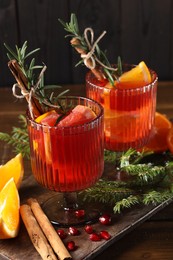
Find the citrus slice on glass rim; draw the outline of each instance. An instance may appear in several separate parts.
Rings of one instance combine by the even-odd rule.
[[[141,61],[139,64],[133,67],[129,70],[125,72],[120,76],[118,81],[114,81],[115,86],[119,89],[130,89],[142,87],[151,83],[152,79],[150,71],[144,61]],[[113,88],[110,83],[107,83],[106,88]]]

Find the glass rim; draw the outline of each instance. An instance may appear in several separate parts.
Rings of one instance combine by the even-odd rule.
[[[40,123],[35,122],[34,119],[32,119],[30,115],[29,108],[27,108],[26,113],[26,117],[28,121],[35,125],[39,127],[41,127],[45,129],[73,129],[78,128],[82,126],[87,126],[96,121],[103,116],[104,116],[104,110],[101,104],[96,101],[92,99],[87,97],[77,96],[66,96],[58,98],[61,99],[72,99],[79,100],[77,99],[85,100],[91,102],[96,105],[97,105],[100,110],[99,114],[93,119],[90,121],[85,123],[79,124],[72,126],[57,126],[59,125],[54,126],[44,125]]]
[[[150,72],[153,77],[152,81],[150,83],[143,85],[145,86],[140,87],[125,89],[114,88],[114,87],[110,89],[111,88],[107,88],[104,86],[99,86],[93,83],[89,80],[91,74],[92,75],[94,76],[92,77],[96,77],[94,75],[90,69],[86,74],[86,78],[85,76],[86,83],[87,83],[93,86],[98,88],[99,89],[104,89],[104,88],[108,90],[112,90],[125,91],[134,90],[132,91],[142,89],[147,87],[152,86],[156,84],[157,81],[158,83],[158,77],[157,73],[153,70],[149,68],[148,68]],[[128,64],[126,63],[121,66],[126,66],[133,67],[131,68],[138,66],[134,64]]]

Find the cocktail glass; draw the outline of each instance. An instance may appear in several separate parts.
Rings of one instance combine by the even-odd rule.
[[[95,184],[96,182],[102,175],[104,166],[104,147],[103,116],[103,107],[95,101],[81,97],[67,97],[61,99],[61,104],[72,108],[79,104],[90,107],[97,117],[90,122],[72,126],[63,127],[57,126],[52,127],[39,124],[32,120],[28,111],[27,116],[28,131],[30,142],[30,149],[31,165],[33,174],[38,183],[50,190],[55,191],[55,195],[43,203],[43,209],[52,223],[64,226],[75,225],[93,221],[98,217],[98,211],[94,208],[85,204],[80,207],[77,200],[77,191],[81,191]],[[76,217],[76,212],[80,210],[84,213],[80,217]]]
[[[104,86],[105,82],[99,82],[90,70],[86,76],[86,93],[87,97],[95,100],[101,104],[104,108],[104,127],[105,145],[105,149],[114,151],[118,152],[125,151],[131,148],[137,149],[142,147],[148,142],[152,132],[154,122],[156,106],[156,97],[158,77],[154,71],[150,70],[152,81],[151,83],[141,87],[132,88],[128,87],[128,89],[111,88],[107,88]],[[134,65],[126,65],[124,69],[122,69],[126,71],[134,67]]]

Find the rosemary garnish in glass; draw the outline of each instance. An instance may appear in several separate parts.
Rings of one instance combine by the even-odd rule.
[[[71,17],[69,24],[59,19],[59,22],[63,25],[64,29],[69,33],[64,37],[72,37],[71,44],[77,51],[77,52],[81,54],[81,57],[86,58],[86,55],[90,54],[85,63],[85,59],[81,59],[77,65],[84,63],[87,67],[87,61],[88,63],[92,63],[88,67],[92,69],[93,62],[97,66],[93,68],[97,70],[98,71],[100,67],[102,69],[103,77],[108,79],[110,83],[114,86],[114,81],[119,79],[118,78],[121,76],[122,72],[122,66],[121,59],[122,58],[118,57],[117,62],[117,68],[114,68],[109,61],[106,56],[106,52],[101,50],[98,44],[97,39],[94,44],[94,33],[92,29],[90,28],[86,28],[83,34],[80,33],[78,22],[76,15],[72,12]],[[99,40],[104,36],[105,32],[104,31]],[[88,33],[92,34],[90,35],[91,39],[89,41]]]
[[[4,44],[8,51],[7,56],[9,59],[9,64],[8,62],[9,67],[16,79],[19,87],[22,89],[22,94],[29,99],[31,97],[27,97],[31,94],[32,101],[34,101],[36,107],[39,111],[39,113],[43,113],[48,111],[48,110],[52,109],[56,110],[59,114],[64,114],[68,111],[66,107],[62,106],[61,102],[60,97],[64,96],[69,90],[66,90],[55,96],[53,90],[62,88],[61,86],[55,85],[44,85],[44,74],[46,69],[46,65],[35,65],[35,58],[30,57],[41,49],[38,48],[27,53],[27,42],[26,40],[20,49],[17,45],[15,51],[10,48],[7,44]],[[31,59],[29,63],[25,62],[29,58]]]

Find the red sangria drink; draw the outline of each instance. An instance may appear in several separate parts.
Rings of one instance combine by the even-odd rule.
[[[28,113],[28,130],[30,142],[30,152],[32,171],[38,183],[42,185],[50,190],[63,193],[65,194],[65,198],[68,198],[74,209],[78,203],[73,204],[74,196],[73,192],[80,191],[92,186],[101,176],[103,172],[104,162],[104,144],[103,121],[103,109],[100,104],[90,99],[79,97],[68,97],[61,99],[61,104],[69,110],[66,115],[60,115],[54,110],[49,111],[32,120]],[[54,197],[52,197],[47,204],[48,214],[53,211],[53,204],[57,206]],[[58,215],[56,207],[55,206],[54,216]],[[71,206],[66,205],[69,210]],[[52,222],[55,222],[54,217],[53,218]]]
[[[97,101],[104,107],[104,124],[105,146],[106,149],[119,152],[124,151],[130,148],[139,148],[145,145],[148,141],[151,135],[153,127],[156,105],[157,79],[156,73],[148,69],[148,68],[143,60],[137,65],[124,65],[120,56],[117,57],[116,67],[111,63],[106,55],[107,52],[100,48],[99,43],[106,33],[105,29],[95,40],[94,31],[91,27],[86,27],[82,34],[79,28],[78,20],[75,14],[71,14],[71,17],[69,23],[59,20],[68,34],[65,36],[71,38],[70,43],[80,56],[81,59],[77,65],[83,63],[89,70],[86,77],[86,93],[88,97]]]
[[[135,67],[130,65],[123,66],[123,73],[120,78],[115,81],[113,86],[109,83],[107,79],[98,80],[90,70],[86,77],[86,92],[88,97],[93,99],[100,103],[104,108],[104,125],[105,147],[106,149],[114,151],[124,151],[130,148],[139,148],[144,146],[148,141],[152,133],[156,107],[156,101],[157,83],[158,79],[156,73],[148,69],[143,61]]]

